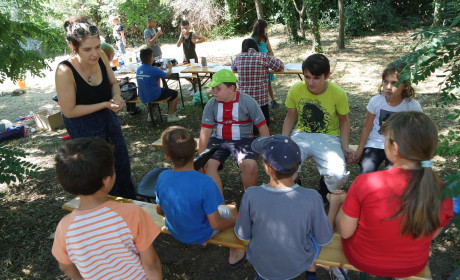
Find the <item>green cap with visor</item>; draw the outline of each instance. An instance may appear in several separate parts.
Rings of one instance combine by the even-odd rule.
[[[237,83],[237,78],[235,74],[230,70],[226,69],[221,69],[213,74],[213,75],[211,83],[206,86],[207,87],[215,87],[224,82],[235,83]]]

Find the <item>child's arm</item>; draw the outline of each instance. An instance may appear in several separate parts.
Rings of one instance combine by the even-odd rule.
[[[151,38],[147,38],[145,39],[146,41],[147,46],[150,47],[155,44],[155,43],[159,36],[160,36],[164,33],[163,32],[162,30],[159,30],[154,37],[150,39]]]
[[[156,210],[157,214],[158,214],[164,217],[165,216],[163,211],[160,205],[161,204],[156,204]]]
[[[205,39],[201,36],[195,33],[192,33],[192,43],[197,44],[205,42]]]
[[[144,268],[144,270],[149,280],[155,280],[162,279],[162,268],[161,263],[159,257],[157,253],[152,244],[151,246],[150,246],[145,250],[140,252],[140,258]]]
[[[199,147],[198,154],[200,154],[206,149],[210,138],[213,130],[209,128],[203,127],[201,127],[199,141]]]
[[[258,126],[260,136],[270,136],[269,128],[268,127],[266,123],[265,124],[259,127]]]
[[[59,262],[59,266],[60,270],[66,274],[70,279],[75,280],[83,280],[83,278],[79,272],[77,268],[74,263],[68,264],[64,264]]]
[[[270,43],[268,39],[268,37],[266,42],[267,44],[268,55],[273,56],[274,56],[274,54]]]
[[[367,110],[364,125],[362,129],[362,130],[358,147],[354,154],[354,163],[358,163],[362,156],[363,151],[364,147],[373,128],[373,123],[376,115],[373,114],[368,111]]]
[[[339,124],[340,136],[342,145],[342,149],[348,161],[353,162],[354,160],[354,152],[349,146],[350,125],[350,121],[348,115],[349,114],[344,115],[340,114],[338,114],[339,120]]]
[[[297,110],[294,108],[288,108],[287,114],[286,116],[283,124],[282,135],[289,136],[290,136],[293,129],[296,121],[297,119]]]
[[[177,47],[180,47],[184,39],[184,32],[181,32],[178,40],[176,44]]]
[[[232,216],[232,219],[229,219],[221,217],[217,209],[216,211],[211,214],[207,215],[210,225],[213,230],[224,230],[233,227],[235,224],[235,218],[236,217]]]
[[[337,226],[339,231],[342,238],[347,239],[351,237],[355,232],[357,228],[358,224],[358,218],[353,218],[344,213],[341,207],[338,212],[339,218]]]

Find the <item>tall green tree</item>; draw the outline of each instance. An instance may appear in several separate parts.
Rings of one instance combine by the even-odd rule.
[[[0,5],[0,84],[7,78],[13,81],[24,77],[28,71],[33,75],[38,76],[42,76],[43,69],[50,69],[48,59],[52,59],[58,54],[63,52],[66,45],[63,34],[60,28],[49,24],[49,19],[59,16],[48,7],[46,1],[27,0],[23,1],[3,0]]]
[[[460,195],[460,109],[457,108],[457,102],[460,97],[460,17],[459,14],[450,26],[441,26],[429,28],[416,33],[412,37],[415,42],[412,47],[412,51],[400,59],[401,62],[406,62],[407,64],[400,76],[400,81],[410,80],[412,83],[416,84],[428,78],[438,69],[443,71],[443,81],[439,84],[441,88],[438,102],[438,106],[448,108],[450,112],[445,118],[455,120],[458,125],[450,129],[446,135],[440,135],[441,142],[438,151],[441,156],[452,156],[456,157],[455,163],[457,167],[456,171],[444,178],[447,186],[457,186],[452,189],[445,189],[445,193],[450,197]]]

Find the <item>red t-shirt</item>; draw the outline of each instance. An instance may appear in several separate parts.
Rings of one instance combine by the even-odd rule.
[[[414,239],[409,235],[400,235],[402,218],[391,219],[400,207],[400,197],[407,186],[412,175],[412,171],[399,168],[393,168],[388,170],[364,174],[357,177],[350,188],[343,206],[343,210],[348,216],[359,219],[357,228],[353,236],[347,239],[342,239],[343,249],[346,256],[350,263],[359,269],[369,274],[386,277],[407,277],[418,274],[426,266],[429,255],[432,236]],[[441,225],[445,227],[453,216],[453,207],[451,199],[447,199],[442,202],[441,213]]]

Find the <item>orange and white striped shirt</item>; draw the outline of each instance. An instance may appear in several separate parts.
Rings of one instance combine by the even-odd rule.
[[[56,229],[52,253],[59,263],[66,264],[74,263],[84,279],[147,279],[139,256],[139,252],[146,250],[153,242],[160,232],[160,230],[143,209],[134,204],[109,201],[97,207],[89,210],[75,210],[61,220]]]

